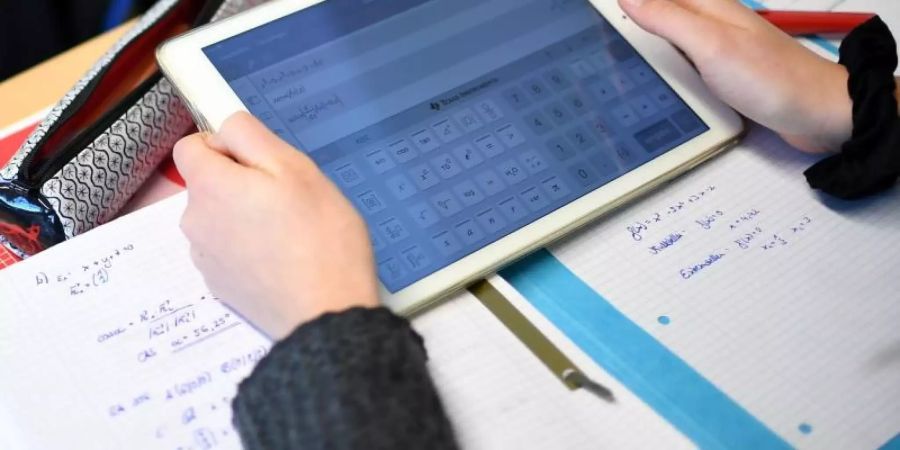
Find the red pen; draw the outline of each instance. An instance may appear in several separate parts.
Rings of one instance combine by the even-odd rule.
[[[785,32],[792,35],[835,34],[846,34],[873,17],[876,14],[867,13],[823,12],[757,10],[758,14]]]

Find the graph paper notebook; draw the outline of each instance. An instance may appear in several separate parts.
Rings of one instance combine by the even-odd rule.
[[[755,128],[739,148],[576,237],[551,249],[538,270],[516,270],[508,278],[584,348],[604,348],[631,371],[620,371],[618,378],[633,389],[650,380],[660,414],[670,418],[688,416],[699,427],[692,438],[714,436],[713,444],[748,442],[755,428],[759,442],[810,448],[878,448],[893,439],[900,442],[900,307],[900,192],[896,189],[864,202],[838,202],[810,191],[801,173],[816,159],[799,154],[766,130]],[[663,373],[642,362],[656,358],[683,361],[680,371]],[[635,333],[610,332],[609,323],[622,325]],[[716,420],[732,416],[747,425],[728,429],[735,424]],[[541,301],[540,294],[557,295],[555,304]],[[599,360],[609,370],[611,360]]]
[[[208,291],[190,262],[188,247],[177,226],[186,198],[182,195],[141,210],[0,272],[0,449],[91,448],[235,449],[241,447],[231,423],[230,403],[238,383],[268,351],[270,342],[220,303]],[[616,390],[617,403],[608,404],[583,391],[569,391],[470,294],[463,293],[414,320],[413,325],[424,337],[430,358],[429,364],[463,448],[598,448],[598,441],[611,448],[690,448],[692,443],[561,337],[556,344],[594,378]]]

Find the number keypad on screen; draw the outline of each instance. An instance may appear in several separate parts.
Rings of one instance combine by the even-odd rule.
[[[513,75],[485,75],[494,82],[475,81],[450,92],[471,92],[457,101],[449,102],[442,95],[419,105],[416,119],[380,136],[359,153],[334,161],[325,171],[352,200],[370,227],[380,276],[389,289],[399,289],[512,232],[608,182],[691,137],[688,130],[702,130],[703,124],[664,82],[632,49],[623,47],[624,42],[605,42],[599,38],[593,45],[571,45],[551,63],[541,54],[532,68]],[[485,86],[489,88],[471,90],[471,86]]]

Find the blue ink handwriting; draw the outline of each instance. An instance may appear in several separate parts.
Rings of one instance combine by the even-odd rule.
[[[713,265],[724,258],[725,254],[724,252],[710,254],[704,261],[703,261],[688,268],[681,269],[679,272],[682,278],[686,280],[690,279],[705,269]]]

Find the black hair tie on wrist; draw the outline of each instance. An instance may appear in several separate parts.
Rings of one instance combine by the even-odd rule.
[[[848,89],[853,103],[853,131],[851,140],[842,145],[841,153],[822,160],[804,172],[811,187],[843,199],[856,199],[885,190],[893,186],[900,175],[900,120],[895,92],[896,85],[893,73],[898,63],[896,43],[889,29],[880,18],[876,16],[857,28],[847,36],[840,48],[840,63],[849,69]]]

